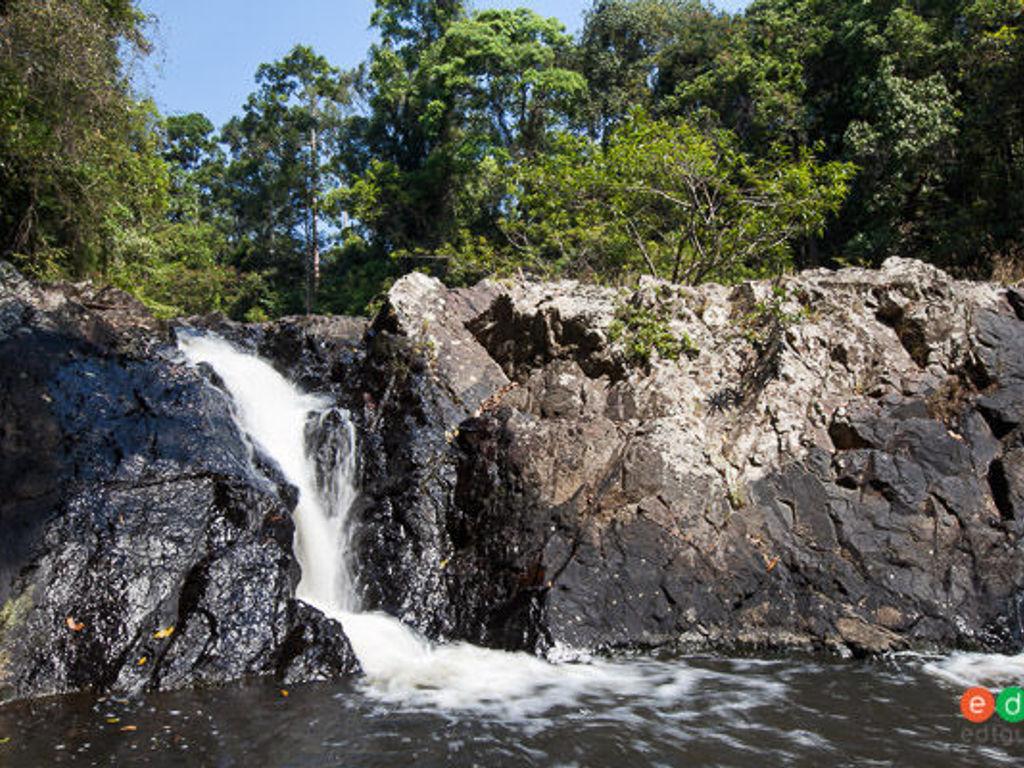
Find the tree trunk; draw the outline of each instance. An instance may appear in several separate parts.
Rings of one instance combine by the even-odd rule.
[[[319,169],[318,136],[315,125],[310,130],[310,214],[311,218],[309,252],[309,257],[307,266],[306,315],[314,313],[320,278],[320,257],[318,233],[318,209]]]

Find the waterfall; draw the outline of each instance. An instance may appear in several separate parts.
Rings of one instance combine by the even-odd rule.
[[[509,717],[519,718],[572,703],[585,693],[661,695],[685,687],[691,671],[685,666],[660,669],[652,679],[653,665],[600,663],[556,665],[526,654],[490,650],[463,643],[436,646],[388,614],[361,612],[353,578],[350,513],[357,494],[356,433],[349,417],[326,398],[304,393],[257,356],[242,352],[223,339],[210,335],[182,334],[178,344],[191,365],[207,364],[216,372],[234,402],[237,425],[262,452],[276,462],[287,480],[298,489],[294,548],[302,573],[296,596],[341,623],[365,672],[368,694],[409,705],[461,709],[483,709]],[[315,461],[325,450],[334,452],[329,462]],[[328,432],[334,442],[316,444]]]
[[[331,478],[335,498],[330,498],[318,481],[315,462],[310,459],[308,449],[311,420],[322,421],[332,409],[328,399],[303,393],[258,357],[242,353],[219,337],[183,334],[178,345],[192,364],[207,363],[217,373],[234,402],[236,419],[240,428],[263,452],[277,463],[285,477],[298,491],[298,501],[294,512],[295,532],[294,550],[301,568],[302,577],[297,589],[297,597],[329,614],[339,613],[354,608],[354,597],[343,545],[348,512],[355,494],[350,491],[353,476]],[[354,471],[350,462],[342,462],[337,469],[339,474]],[[348,418],[343,419],[351,434],[355,435]],[[345,503],[332,508],[327,505],[335,501]]]

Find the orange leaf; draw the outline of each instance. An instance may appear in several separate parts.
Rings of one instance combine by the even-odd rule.
[[[137,661],[137,666],[142,666],[146,664],[148,660],[148,657],[144,656]]]
[[[287,698],[289,695],[289,691],[283,688],[280,692],[281,696]]]
[[[66,619],[66,624],[69,629],[74,632],[80,632],[85,629],[85,624],[77,621],[74,617],[68,616]]]
[[[780,557],[776,556],[770,561],[766,564],[767,572],[771,572],[778,565],[780,561]]]
[[[120,728],[120,732],[134,732],[138,730],[138,727],[135,725],[127,725]]]

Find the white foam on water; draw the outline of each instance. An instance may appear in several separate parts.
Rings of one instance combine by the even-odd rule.
[[[525,654],[483,648],[467,643],[433,644],[390,616],[373,613],[343,614],[340,618],[364,669],[369,694],[383,700],[415,707],[486,710],[493,715],[514,719],[542,714],[556,708],[572,706],[588,695],[636,696],[656,691],[657,679],[643,674],[639,666],[606,662],[556,664]],[[690,677],[693,672],[685,667],[678,670],[678,677]]]
[[[927,672],[941,679],[960,687],[983,686],[997,688],[1024,684],[1024,654],[1010,655],[957,652],[945,657],[925,662],[922,668]]]

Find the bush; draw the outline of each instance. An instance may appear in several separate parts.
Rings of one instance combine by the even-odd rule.
[[[698,351],[691,338],[685,333],[681,336],[676,336],[671,330],[666,321],[657,316],[654,311],[643,306],[623,305],[616,311],[616,315],[608,330],[609,340],[613,343],[621,343],[629,360],[635,364],[649,365],[655,351],[660,359],[676,361],[683,355],[695,357]]]

